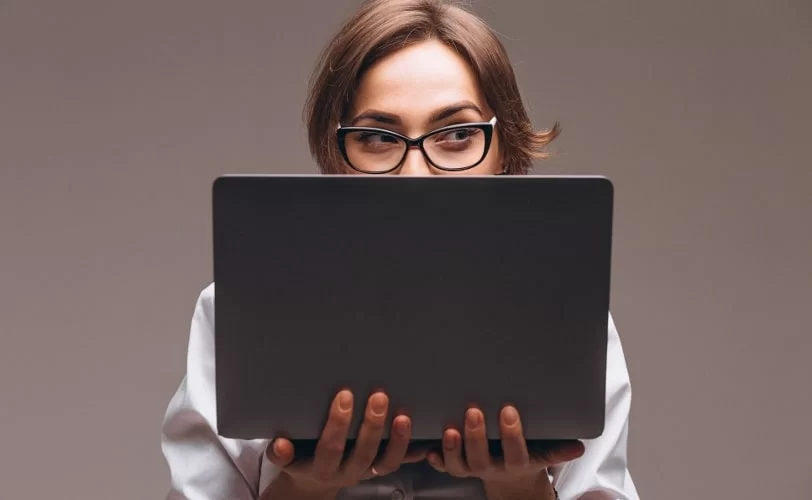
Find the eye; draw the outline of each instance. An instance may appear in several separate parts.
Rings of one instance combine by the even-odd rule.
[[[460,129],[456,129],[440,134],[436,138],[436,142],[462,142],[470,139],[477,134],[482,132],[481,130],[476,128],[462,128]]]
[[[396,137],[388,134],[377,132],[367,131],[369,132],[361,132],[355,136],[357,141],[365,145],[374,147],[377,146],[393,144],[397,144],[398,140]]]

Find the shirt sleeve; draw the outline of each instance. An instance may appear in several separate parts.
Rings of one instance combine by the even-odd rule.
[[[162,425],[161,447],[170,472],[171,484],[166,500],[256,500],[261,490],[260,479],[266,484],[278,473],[273,465],[263,459],[267,440],[237,440],[220,437],[217,433],[214,369],[214,284],[202,291],[197,301],[191,324],[185,375],[167,408]]]
[[[610,313],[607,346],[606,412],[604,433],[596,439],[585,441],[585,454],[576,460],[550,470],[550,474],[562,500],[640,500],[628,468],[627,445],[631,396],[631,388],[629,375],[620,339],[613,319]]]
[[[238,440],[217,436],[214,370],[214,285],[210,285],[199,296],[192,319],[188,348],[186,374],[167,408],[162,427],[161,446],[170,472],[171,484],[166,500],[255,500],[280,471],[263,458],[267,440]],[[605,431],[599,438],[585,442],[586,452],[581,458],[550,471],[553,482],[563,499],[596,500],[639,500],[627,466],[627,441],[631,391],[629,377],[618,333],[610,315],[607,351],[607,398]]]

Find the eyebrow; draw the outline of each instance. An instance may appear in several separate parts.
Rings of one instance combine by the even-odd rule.
[[[464,110],[472,110],[483,116],[481,109],[471,101],[462,101],[446,106],[432,113],[429,119],[429,123],[434,123],[450,117]],[[382,111],[373,109],[362,112],[351,120],[350,126],[354,126],[359,122],[366,119],[389,125],[401,125],[401,119],[396,115]]]

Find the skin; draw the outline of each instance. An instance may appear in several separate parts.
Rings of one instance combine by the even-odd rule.
[[[398,415],[393,419],[391,439],[382,456],[375,460],[389,410],[386,393],[378,392],[369,397],[357,444],[348,457],[342,460],[352,414],[351,409],[353,393],[341,390],[332,403],[327,421],[313,458],[297,459],[291,441],[277,438],[268,449],[267,458],[283,470],[264,493],[263,498],[294,498],[317,499],[334,498],[339,490],[374,476],[372,466],[379,476],[393,473],[404,463],[426,460],[436,470],[458,477],[476,477],[482,479],[489,500],[516,499],[553,499],[554,493],[545,471],[548,467],[572,460],[584,454],[583,444],[577,441],[559,443],[541,450],[528,450],[523,437],[521,419],[515,408],[507,405],[501,412],[499,422],[492,423],[500,428],[503,456],[498,458],[489,454],[484,414],[476,408],[468,408],[463,429],[445,429],[440,450],[410,449],[411,423],[407,415]],[[360,81],[357,96],[348,115],[352,125],[382,128],[411,137],[416,137],[446,125],[487,121],[493,117],[472,69],[451,49],[437,41],[425,41],[400,50],[372,66]],[[433,168],[417,148],[409,151],[401,167],[395,174],[416,176],[437,175],[486,175],[500,173],[502,169],[499,139],[495,132],[489,153],[481,163],[472,169],[451,174]],[[437,113],[446,110],[445,116],[435,120]]]
[[[427,41],[407,47],[380,61],[366,72],[359,84],[355,101],[348,115],[353,126],[384,128],[414,138],[444,126],[472,122],[482,122],[490,120],[494,115],[478,85],[476,75],[463,59],[442,43],[435,41]],[[410,150],[398,174],[415,176],[436,175],[486,175],[498,173],[502,168],[498,134],[495,133],[488,155],[478,166],[466,171],[449,173],[433,168],[417,148]],[[439,120],[432,119],[434,114],[467,105],[472,105],[479,109],[462,109]]]

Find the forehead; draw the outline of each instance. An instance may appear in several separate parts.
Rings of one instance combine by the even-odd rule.
[[[353,115],[370,108],[398,115],[406,121],[425,118],[438,109],[456,102],[466,100],[476,103],[484,112],[487,107],[475,73],[464,58],[440,41],[430,40],[411,45],[382,59],[372,66],[363,76],[356,91],[356,96],[352,111]]]

